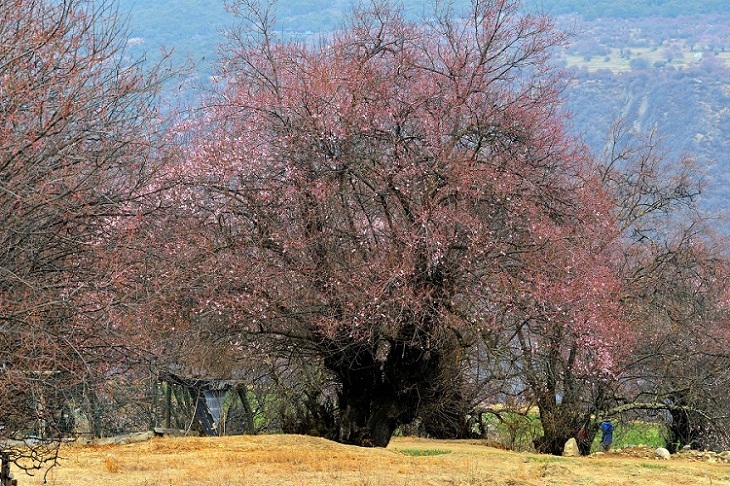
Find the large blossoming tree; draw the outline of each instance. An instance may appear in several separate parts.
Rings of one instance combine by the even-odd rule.
[[[352,13],[346,28],[313,42],[283,42],[271,28],[268,11],[239,1],[233,8],[243,18],[243,28],[230,38],[220,76],[220,91],[205,106],[204,115],[193,124],[190,154],[179,169],[188,189],[179,193],[184,203],[207,227],[206,265],[218,266],[204,297],[199,293],[196,312],[215,309],[237,329],[258,332],[283,351],[305,353],[328,369],[334,379],[337,405],[331,436],[349,444],[386,446],[396,427],[459,398],[455,384],[480,378],[463,367],[485,341],[510,350],[495,366],[520,366],[519,387],[527,384],[544,420],[546,451],[574,432],[582,416],[561,423],[560,403],[572,399],[571,380],[589,380],[612,372],[621,322],[613,301],[618,283],[612,265],[616,234],[611,203],[582,147],[564,134],[558,108],[561,79],[548,63],[550,50],[563,41],[547,17],[520,14],[516,0],[476,1],[463,15],[437,8],[425,22],[411,22],[387,3],[375,2]]]

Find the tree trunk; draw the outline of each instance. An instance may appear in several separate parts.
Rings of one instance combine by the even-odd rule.
[[[164,428],[171,428],[172,400],[172,392],[171,387],[173,386],[169,383],[164,383],[165,389],[165,397],[164,420]]]
[[[435,353],[426,354],[422,350],[400,343],[388,344],[388,352],[383,352],[382,347],[371,350],[361,350],[354,359],[339,359],[326,362],[327,367],[338,377],[342,387],[338,395],[339,412],[337,434],[337,440],[343,443],[369,447],[386,447],[396,428],[413,421],[418,415],[420,407],[432,403],[444,395],[438,379],[441,368],[441,358]]]
[[[345,387],[340,395],[340,424],[338,442],[366,447],[386,447],[390,440],[396,428],[400,425],[412,421],[414,417],[412,408],[407,397],[401,397],[392,390],[387,390],[384,384],[370,389],[357,389]]]
[[[256,433],[252,408],[249,401],[247,394],[247,388],[244,384],[240,384],[235,388],[242,405],[244,416],[244,427],[245,433],[252,435]]]
[[[703,418],[698,414],[690,411],[679,408],[668,410],[672,418],[672,422],[668,426],[668,436],[666,440],[666,447],[671,453],[675,453],[687,445],[694,449],[700,450],[707,449],[712,450],[715,444],[708,443],[706,431],[707,425],[707,420]],[[687,406],[688,402],[681,396],[674,396],[670,398],[674,404],[680,407]]]
[[[472,409],[472,402],[461,394],[458,390],[454,390],[451,394],[444,394],[443,399],[430,406],[425,407],[421,412],[420,416],[424,430],[428,437],[439,439],[471,439],[480,438],[483,434],[480,416],[470,416]]]
[[[88,408],[87,414],[90,424],[90,430],[93,438],[103,438],[104,432],[102,425],[102,414],[101,405],[94,390],[89,390],[87,393],[87,404]]]
[[[441,402],[451,393],[458,380],[445,378],[454,376],[447,373],[443,353],[435,350],[425,350],[421,343],[410,339],[424,331],[413,326],[403,326],[401,334],[410,338],[384,339],[375,339],[369,343],[359,343],[344,347],[337,341],[338,349],[328,352],[324,362],[325,367],[331,371],[341,386],[338,392],[337,440],[343,443],[369,447],[386,447],[396,428],[412,422],[425,408]],[[457,359],[449,359],[448,363],[457,363]]]
[[[590,451],[590,446],[595,435],[595,430],[589,423],[589,419],[582,413],[557,404],[554,408],[540,408],[540,419],[544,435],[534,440],[534,445],[537,452],[555,455],[562,455],[565,444],[570,438],[577,438],[581,427],[585,427],[586,436],[585,440],[578,441],[580,453],[586,456]]]

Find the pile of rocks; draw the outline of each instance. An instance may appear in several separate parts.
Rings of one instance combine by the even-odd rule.
[[[610,450],[606,455],[619,455],[629,457],[647,459],[657,458],[656,449],[642,445],[638,446],[631,446],[623,448],[615,448]],[[591,455],[601,456],[605,454],[602,452],[597,452]]]
[[[667,460],[674,458],[682,460],[696,462],[719,463],[730,463],[730,451],[717,452],[711,451],[704,451],[692,450],[687,447],[684,448],[672,456],[666,448],[658,448],[654,450],[655,458]]]
[[[156,434],[152,431],[147,431],[145,432],[141,432],[133,433],[117,436],[101,438],[88,439],[79,437],[77,443],[84,445],[120,445],[146,441],[152,439]]]
[[[725,463],[730,464],[730,451],[717,452],[692,450],[687,447],[672,455],[666,448],[654,448],[642,445],[640,446],[632,446],[621,449],[619,448],[611,450],[607,455],[618,455],[635,458],[668,460],[673,459],[696,462],[719,463]],[[573,438],[566,443],[563,456],[575,457],[579,456],[577,445]],[[593,456],[603,456],[604,452],[597,452],[590,455]]]
[[[684,460],[713,463],[730,463],[730,451],[717,452],[709,451],[701,451],[685,449],[675,454],[675,456]]]

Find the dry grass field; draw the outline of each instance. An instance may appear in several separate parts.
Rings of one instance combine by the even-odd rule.
[[[730,485],[730,465],[695,462],[676,458],[666,461],[624,453],[613,453],[583,458],[566,458],[505,451],[489,447],[477,441],[439,441],[411,438],[395,438],[387,449],[367,449],[342,445],[322,439],[299,436],[269,435],[214,438],[168,438],[117,446],[92,446],[70,445],[62,448],[60,466],[52,469],[47,478],[47,484],[83,486],[200,485],[541,485]],[[21,486],[43,484],[43,477],[30,478],[16,473]]]

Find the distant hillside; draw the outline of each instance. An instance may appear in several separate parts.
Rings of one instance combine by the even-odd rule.
[[[573,115],[573,129],[583,136],[596,153],[600,152],[606,141],[610,125],[619,117],[625,118],[629,125],[644,133],[656,129],[664,147],[669,151],[669,156],[676,159],[686,153],[698,159],[700,172],[704,173],[705,190],[701,202],[703,208],[716,212],[730,207],[730,115],[730,89],[724,79],[730,78],[730,69],[716,65],[700,65],[684,70],[662,70],[653,68],[612,76],[607,71],[591,73],[584,71],[577,73],[575,82],[568,92],[568,109]]]
[[[540,8],[552,15],[558,15],[573,14],[582,16],[589,20],[600,18],[676,17],[682,15],[715,14],[730,13],[730,1],[726,0],[527,0],[525,4]]]
[[[686,153],[700,160],[700,171],[704,173],[706,190],[702,197],[702,207],[717,212],[730,207],[730,106],[730,19],[730,15],[712,15],[683,16],[658,22],[654,19],[607,19],[577,22],[563,18],[560,22],[578,32],[570,46],[559,53],[558,60],[564,62],[576,78],[566,93],[568,110],[573,114],[573,127],[597,153],[602,149],[611,123],[620,116],[638,130],[646,132],[656,128],[665,148],[676,158]]]
[[[236,19],[224,9],[224,0],[117,0],[122,15],[129,16],[132,37],[140,48],[153,55],[163,48],[177,50],[179,60],[188,55],[197,64],[207,65],[221,39],[220,33],[236,23]],[[730,13],[730,0],[524,0],[523,5],[527,9],[543,11],[551,15],[574,14],[588,19],[605,18],[670,17],[685,15]],[[353,0],[278,0],[275,5],[276,27],[284,33],[302,35],[333,30],[340,25]],[[428,16],[433,4],[430,0],[415,0],[401,3],[412,17]],[[453,0],[456,11],[469,4],[469,0]]]
[[[530,0],[528,5],[554,14],[577,13],[586,17],[559,17],[559,25],[576,33],[570,47],[556,54],[556,60],[575,72],[575,81],[566,92],[568,110],[573,113],[573,127],[597,153],[601,151],[611,121],[622,115],[638,129],[649,130],[656,126],[673,154],[690,153],[702,160],[708,189],[702,204],[712,210],[730,207],[730,90],[727,83],[730,71],[730,0]],[[224,9],[222,0],[120,0],[121,12],[128,12],[131,30],[130,55],[156,58],[162,48],[175,49],[175,62],[182,63],[187,58],[195,64],[193,83],[204,87],[214,71],[217,45],[223,40],[222,31],[234,25],[236,19]],[[276,5],[278,25],[285,37],[329,30],[339,25],[350,0],[280,0]],[[408,11],[415,15],[422,13],[426,1],[408,2]],[[195,100],[195,91],[188,89],[174,94]]]
[[[156,42],[162,44],[173,40],[193,43],[199,41],[232,23],[234,18],[224,10],[224,0],[118,0],[121,12],[131,12],[133,29],[137,35],[154,35]],[[730,13],[730,1],[724,0],[524,0],[523,5],[526,9],[543,11],[552,15],[579,15],[587,19],[606,18],[672,17],[683,15],[714,14]],[[345,14],[353,4],[353,0],[277,0],[275,8],[278,28],[284,31],[305,32],[318,32],[334,29],[340,24]],[[429,0],[402,1],[405,10],[414,16],[428,15],[434,3]],[[469,0],[453,0],[456,10],[469,4]]]

